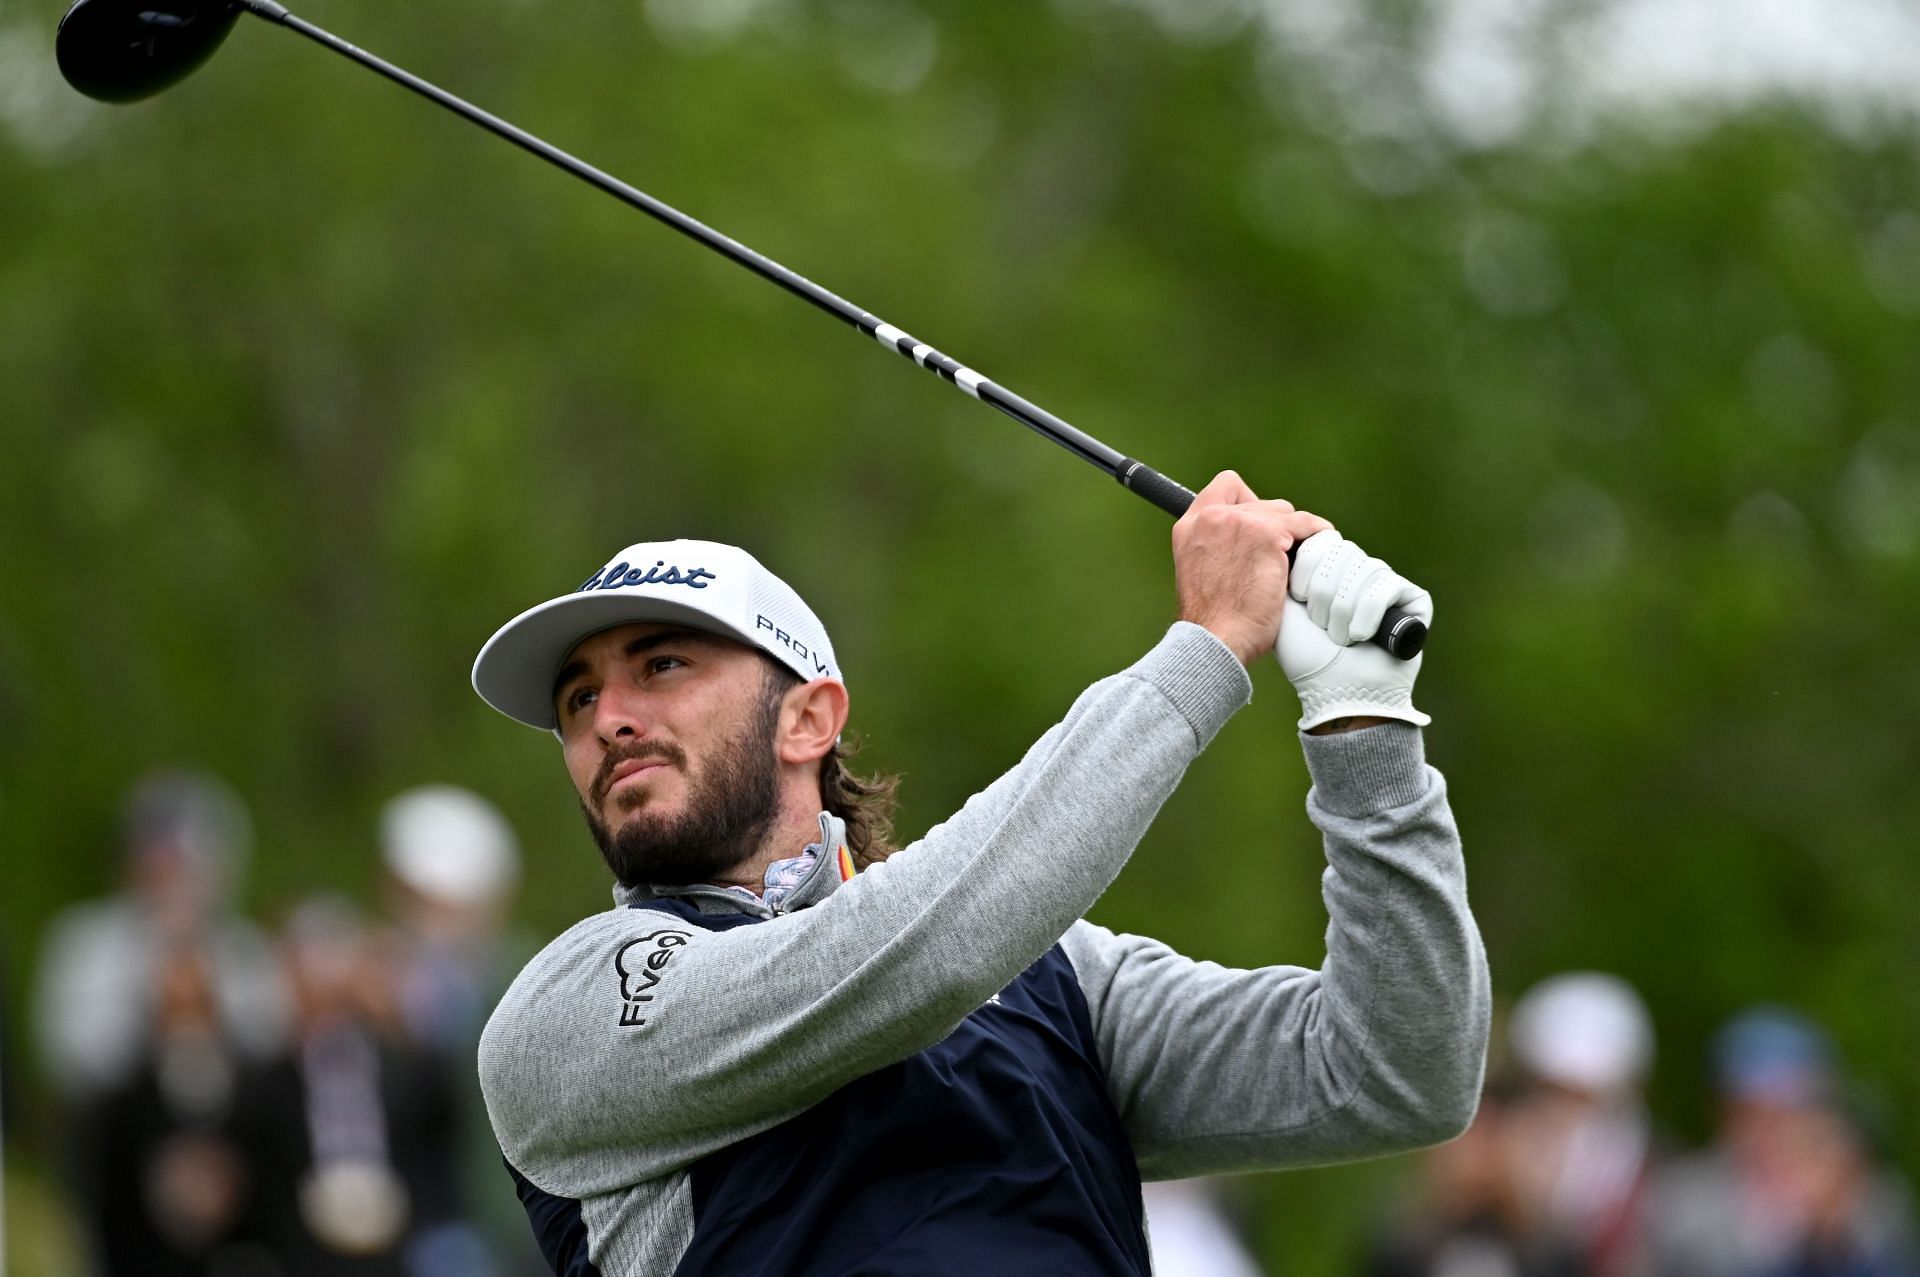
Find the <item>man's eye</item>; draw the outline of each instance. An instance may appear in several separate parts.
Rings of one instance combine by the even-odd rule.
[[[569,713],[577,713],[592,704],[597,694],[597,690],[590,687],[579,687],[567,696],[565,706]]]
[[[656,673],[664,670],[686,665],[686,661],[676,656],[666,655],[659,655],[650,658],[647,662],[646,667],[648,673]]]

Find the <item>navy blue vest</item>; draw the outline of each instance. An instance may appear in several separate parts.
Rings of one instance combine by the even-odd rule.
[[[1150,1274],[1138,1169],[1120,1115],[1108,1095],[1084,996],[1065,953],[1056,945],[939,1044],[856,1080],[787,1122],[711,1154],[689,1168],[695,1229],[675,1277],[1020,1277],[1105,1277]],[[541,1191],[513,1172],[547,1260],[562,1277],[598,1277],[588,1258],[578,1204]],[[711,931],[760,922],[750,915],[705,915],[683,900],[663,897],[643,903]]]

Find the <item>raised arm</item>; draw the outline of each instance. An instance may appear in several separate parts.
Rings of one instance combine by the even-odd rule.
[[[1162,1177],[1345,1160],[1436,1142],[1462,1130],[1476,1107],[1489,1023],[1489,982],[1483,947],[1468,906],[1460,843],[1439,773],[1424,764],[1420,729],[1429,719],[1412,706],[1411,691],[1423,657],[1402,663],[1366,642],[1390,605],[1431,620],[1430,596],[1329,529],[1302,542],[1286,586],[1291,602],[1275,646],[1280,663],[1300,696],[1302,741],[1313,780],[1308,813],[1324,835],[1327,861],[1322,890],[1329,917],[1324,964],[1316,971],[1288,965],[1238,972],[1184,958],[1157,942],[1081,925],[1064,941],[1090,1003],[1112,1091],[1129,1122],[1144,1174]]]
[[[1460,844],[1439,773],[1423,763],[1419,729],[1392,721],[1343,735],[1301,736],[1313,779],[1307,810],[1324,835],[1328,867],[1321,884],[1329,919],[1321,968],[1285,966],[1238,971],[1186,958],[1155,941],[1080,923],[1063,941],[1088,997],[1109,1084],[1128,1124],[1144,1176],[1159,1178],[1315,1164],[1392,1152],[1452,1137],[1469,1122],[1477,1102],[1489,1021],[1489,981],[1482,944],[1468,907]]]

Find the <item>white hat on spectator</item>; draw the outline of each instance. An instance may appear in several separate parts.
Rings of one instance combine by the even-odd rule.
[[[454,906],[471,907],[496,901],[513,890],[521,873],[517,839],[505,818],[493,804],[469,790],[449,785],[427,785],[405,791],[388,802],[382,813],[380,828],[384,864],[402,883],[419,894]]]
[[[1541,1079],[1583,1091],[1610,1092],[1635,1088],[1645,1080],[1655,1054],[1652,1020],[1641,998],[1629,984],[1615,976],[1593,972],[1572,972],[1551,977],[1532,987],[1516,1004],[1509,1025],[1509,1038],[1517,1063]]]

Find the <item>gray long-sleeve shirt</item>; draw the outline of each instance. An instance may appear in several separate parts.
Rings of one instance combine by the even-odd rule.
[[[1470,1119],[1477,1097],[1488,1023],[1488,979],[1442,779],[1422,761],[1419,730],[1395,723],[1335,737],[1302,737],[1314,783],[1308,812],[1326,836],[1327,955],[1319,970],[1281,966],[1239,972],[1184,958],[1151,939],[1117,935],[1079,920],[1119,871],[1187,765],[1250,694],[1248,674],[1211,633],[1182,622],[1132,668],[1091,686],[1018,764],[918,842],[844,883],[817,873],[782,913],[759,925],[708,931],[644,903],[583,919],[531,961],[498,1006],[480,1046],[481,1085],[507,1160],[542,1191],[579,1202],[595,1260],[606,1272],[669,1272],[694,1232],[687,1169],[701,1159],[793,1118],[851,1081],[933,1046],[1057,943],[1064,949],[1085,996],[1107,1085],[1147,1178],[1267,1168],[1373,1155],[1450,1137]],[[754,910],[730,892],[687,892],[703,911]]]

